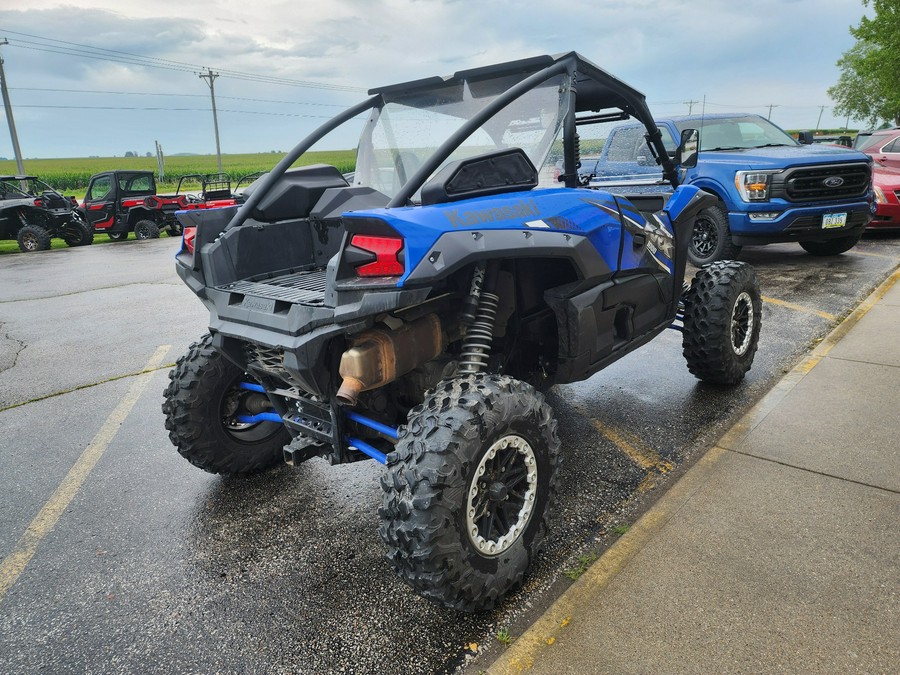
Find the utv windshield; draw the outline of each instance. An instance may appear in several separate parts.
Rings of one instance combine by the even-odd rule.
[[[687,128],[696,128],[700,130],[700,151],[709,151],[781,146],[795,146],[799,143],[780,128],[763,118],[749,115],[744,117],[711,118],[704,120],[692,120],[675,122],[679,132]]]
[[[431,155],[472,116],[525,76],[507,76],[474,81],[464,80],[438,84],[431,88],[417,87],[414,91],[385,94],[386,104],[372,110],[359,145],[354,184],[369,187],[393,197]],[[563,103],[567,98],[561,94],[563,77],[559,75],[530,90],[501,110],[462,142],[444,163],[492,151],[511,148],[522,148],[537,169],[542,167],[560,130],[564,114]]]

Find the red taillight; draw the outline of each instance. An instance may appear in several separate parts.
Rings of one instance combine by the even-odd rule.
[[[186,249],[192,256],[194,253],[194,242],[196,234],[196,227],[186,227],[183,231],[183,248]]]
[[[356,268],[356,273],[362,277],[393,276],[402,275],[405,271],[403,263],[399,260],[399,253],[403,246],[402,238],[361,235],[352,235],[350,245],[376,255],[376,260],[366,263]]]
[[[34,202],[34,206],[39,208],[43,207],[43,200],[41,199],[35,199]]]

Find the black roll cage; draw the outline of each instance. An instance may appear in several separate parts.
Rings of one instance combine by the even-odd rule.
[[[674,186],[678,185],[677,168],[665,149],[661,133],[654,122],[643,94],[603,70],[576,52],[552,56],[546,55],[458,72],[447,78],[435,77],[369,90],[370,98],[346,110],[319,127],[298,144],[267,174],[260,179],[260,184],[235,214],[224,230],[242,225],[260,202],[292,165],[319,140],[349,120],[371,109],[383,107],[392,94],[431,89],[438,85],[497,76],[531,73],[505,91],[468,120],[437,149],[404,184],[388,204],[387,208],[406,206],[409,200],[441,165],[470,135],[511,102],[554,76],[565,73],[568,77],[569,103],[564,121],[564,184],[568,187],[578,187],[576,166],[578,155],[576,125],[616,119],[618,113],[600,114],[605,109],[616,108],[641,122],[647,130],[647,143],[662,169],[664,178]],[[580,118],[575,115],[580,112],[595,113]]]

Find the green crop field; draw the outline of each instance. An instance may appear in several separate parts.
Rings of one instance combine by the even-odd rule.
[[[92,157],[87,158],[37,159],[25,159],[25,170],[30,175],[34,175],[61,191],[82,196],[92,175],[105,171],[137,169],[157,171],[156,157]],[[210,155],[191,155],[187,156],[170,156],[165,159],[165,174],[159,185],[160,193],[173,188],[181,176],[188,174],[208,174],[217,172],[216,156]],[[282,157],[282,153],[258,153],[254,154],[234,154],[222,156],[223,170],[235,184],[240,177],[254,172],[271,170]],[[353,171],[355,166],[355,150],[307,152],[296,165],[323,163],[332,165],[342,172]],[[15,160],[0,161],[0,174],[13,175],[17,173]]]

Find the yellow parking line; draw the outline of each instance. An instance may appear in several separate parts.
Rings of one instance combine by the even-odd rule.
[[[852,254],[860,255],[879,258],[894,260],[900,259],[900,256],[881,254],[872,252],[864,251],[860,251],[855,248],[852,250]]]
[[[613,443],[621,450],[636,464],[645,471],[655,470],[661,473],[668,473],[674,467],[671,463],[665,460],[652,448],[635,436],[608,426],[597,420],[591,419],[593,426],[606,438]]]
[[[762,300],[768,303],[792,309],[798,311],[814,314],[830,321],[836,320],[837,316],[823,311],[810,308],[774,298],[762,296]]]
[[[53,494],[19,539],[13,551],[0,564],[0,602],[15,583],[34,555],[43,538],[51,531],[107,448],[148,384],[154,373],[150,372],[157,368],[170,349],[170,344],[159,347],[133,383],[124,397],[110,415],[92,441],[81,455]]]

